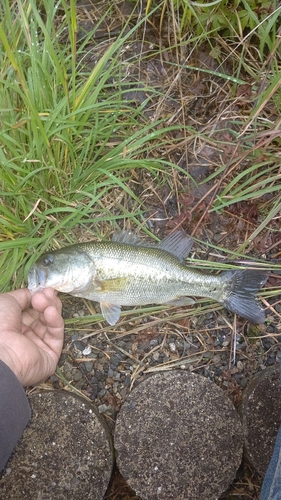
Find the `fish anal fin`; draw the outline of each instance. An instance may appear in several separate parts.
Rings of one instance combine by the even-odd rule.
[[[174,255],[182,262],[189,254],[191,250],[193,243],[193,239],[188,236],[184,231],[177,231],[172,233],[165,238],[158,244],[158,248],[165,250],[170,253]]]
[[[165,302],[165,305],[180,306],[182,306],[193,305],[195,302],[192,298],[188,297],[179,297],[167,302]]]
[[[105,319],[111,326],[117,323],[121,313],[121,306],[104,302],[101,302],[100,305],[102,314]]]

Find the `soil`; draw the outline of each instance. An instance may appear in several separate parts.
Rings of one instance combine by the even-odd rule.
[[[248,88],[238,88],[236,99],[230,99],[228,83],[218,76],[181,67],[178,63],[179,53],[170,49],[174,41],[167,21],[159,29],[159,18],[145,28],[145,43],[141,29],[129,43],[122,55],[128,78],[132,81],[138,79],[139,89],[131,94],[129,88],[127,98],[142,102],[148,97],[145,90],[149,86],[161,88],[162,98],[149,100],[144,110],[148,120],[166,116],[166,124],[183,123],[182,133],[168,134],[166,143],[151,153],[178,165],[190,175],[186,176],[176,171],[161,182],[146,171],[135,172],[127,183],[143,202],[146,208],[145,216],[147,227],[160,239],[176,228],[181,228],[201,242],[195,242],[192,257],[223,263],[229,261],[229,255],[208,245],[215,245],[235,252],[254,230],[274,195],[247,202],[236,203],[218,212],[209,210],[219,191],[230,179],[247,165],[247,159],[243,157],[245,144],[234,139],[237,134],[237,124],[233,126],[233,117],[246,112],[249,106]],[[73,387],[94,402],[99,412],[104,415],[113,435],[117,414],[135,384],[149,374],[167,370],[180,369],[202,375],[221,387],[236,407],[241,403],[243,391],[256,373],[276,363],[281,335],[280,324],[281,298],[263,299],[268,319],[264,325],[254,326],[228,312],[216,303],[209,301],[198,301],[196,314],[188,315],[188,307],[168,308],[160,306],[158,311],[139,313],[130,308],[123,308],[124,313],[115,327],[108,327],[102,319],[93,321],[91,314],[100,311],[97,304],[62,295],[64,317],[66,321],[65,345],[59,364],[60,370],[42,387],[56,389]],[[278,217],[247,246],[247,252],[254,259],[258,258],[280,264],[281,242]],[[234,482],[221,499],[258,499],[261,478],[245,458]],[[101,24],[89,52],[87,64],[91,67],[98,58],[98,41],[110,41],[119,32],[132,11],[134,3],[122,2],[115,5],[119,13],[114,21],[107,19]],[[218,64],[207,47],[193,50],[189,55],[185,44],[180,58],[188,59],[188,64],[216,71]],[[137,500],[138,498],[126,483],[116,468],[105,500]],[[81,3],[79,10],[79,36],[89,29],[102,13],[102,2]],[[131,200],[116,187],[108,204],[114,215],[122,212],[117,206],[130,207]],[[77,228],[76,240],[90,239],[95,229],[96,220],[86,234],[83,228]],[[273,274],[269,279],[269,286],[281,285],[280,276]],[[220,176],[210,177],[223,163],[229,165]],[[231,75],[231,60],[225,64],[224,71]],[[101,233],[107,234],[109,229],[100,222]],[[196,135],[188,133],[189,126],[198,131]],[[140,60],[140,51],[148,56]],[[163,51],[159,57],[159,40]]]

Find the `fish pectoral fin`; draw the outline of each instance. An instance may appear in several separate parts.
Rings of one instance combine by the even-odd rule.
[[[118,320],[120,316],[121,310],[121,306],[104,302],[101,302],[100,305],[102,314],[105,319],[110,325],[115,325]]]
[[[188,297],[179,297],[177,298],[172,300],[168,302],[165,302],[165,305],[182,306],[191,305],[195,303],[195,302],[192,298]]]
[[[184,231],[177,231],[169,235],[158,244],[158,248],[165,250],[170,253],[174,255],[181,261],[188,257],[192,247],[193,243],[193,239],[188,236]]]
[[[121,277],[123,278],[116,278],[101,280],[95,281],[93,282],[100,292],[121,292],[125,290],[127,282],[127,278]]]

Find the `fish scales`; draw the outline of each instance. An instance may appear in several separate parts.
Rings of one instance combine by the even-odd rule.
[[[101,283],[106,280],[116,280],[117,289],[114,289],[114,282],[110,282],[111,290],[91,290],[91,300],[99,301],[103,298],[110,301],[122,300],[122,305],[141,305],[149,303],[162,303],[171,301],[185,295],[202,296],[208,296],[217,300],[223,291],[216,291],[216,287],[221,285],[221,280],[219,276],[207,275],[197,272],[192,272],[175,257],[166,251],[156,248],[135,246],[127,244],[94,243],[90,246],[80,245],[81,249],[89,254],[95,264],[97,271],[95,281]],[[125,278],[122,286],[118,287],[118,278]]]
[[[218,275],[202,272],[182,263],[192,248],[192,240],[183,231],[178,231],[168,236],[156,246],[144,244],[134,235],[123,232],[111,242],[89,242],[73,245],[42,255],[29,270],[28,279],[28,287],[32,293],[50,287],[62,292],[99,302],[103,316],[113,326],[119,319],[122,305],[128,306],[152,304],[173,304],[179,306],[195,303],[192,297],[206,297],[217,301],[229,310],[254,323],[262,323],[265,319],[265,313],[256,295],[269,276],[265,271],[244,269],[236,269],[223,272]]]

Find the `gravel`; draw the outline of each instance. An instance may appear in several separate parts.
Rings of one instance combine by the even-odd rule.
[[[277,362],[278,343],[281,338],[281,332],[275,324],[262,325],[252,328],[237,318],[237,332],[235,340],[231,328],[226,326],[219,314],[215,311],[207,316],[199,316],[194,325],[191,320],[186,324],[185,319],[170,322],[166,313],[161,313],[164,321],[154,324],[155,318],[146,317],[144,325],[136,319],[132,322],[118,323],[115,327],[102,329],[105,323],[88,325],[86,330],[75,331],[75,322],[71,330],[68,325],[63,352],[59,364],[64,380],[55,375],[50,381],[55,388],[63,388],[69,383],[94,403],[99,413],[104,415],[113,434],[116,419],[121,407],[133,388],[150,374],[177,369],[202,375],[221,387],[237,408],[241,402],[243,392],[254,375]],[[80,300],[62,296],[64,308],[68,317],[74,317],[78,301],[81,310]],[[146,326],[138,333],[134,333],[130,330],[131,326]],[[230,314],[227,320],[231,325],[232,318]],[[259,482],[259,478],[254,480]]]

